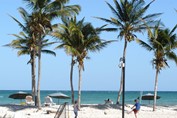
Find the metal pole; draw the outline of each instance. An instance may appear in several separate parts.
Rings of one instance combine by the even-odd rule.
[[[122,77],[123,79],[123,87],[122,100],[122,118],[124,118],[124,113],[125,99],[125,58],[124,56],[122,61],[123,61],[122,67],[123,75]]]

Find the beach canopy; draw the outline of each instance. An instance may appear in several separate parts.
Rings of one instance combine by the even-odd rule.
[[[150,101],[153,100],[154,100],[154,94],[148,93],[146,94],[141,96],[141,100],[149,100],[149,104],[150,104]],[[160,99],[160,96],[156,96],[156,99]],[[140,99],[140,97],[136,98],[139,99]]]
[[[58,93],[54,93],[47,95],[53,98],[62,99],[67,99],[71,98],[67,95],[60,92],[56,92]]]
[[[143,100],[154,100],[154,94],[149,93],[144,95],[140,98]],[[156,96],[156,99],[160,99],[160,96]]]
[[[9,98],[16,99],[25,99],[27,95],[28,97],[28,95],[33,96],[29,93],[20,91],[19,92],[9,95]]]
[[[58,93],[54,93],[47,95],[49,96],[53,98],[54,98],[58,99],[58,105],[59,103],[59,99],[70,99],[71,98],[67,95],[60,92],[56,92]]]

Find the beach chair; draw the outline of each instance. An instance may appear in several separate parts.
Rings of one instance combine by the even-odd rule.
[[[49,106],[56,105],[56,103],[54,103],[51,97],[48,96],[46,97],[45,98],[44,106]]]
[[[34,105],[35,104],[32,98],[32,96],[26,96],[25,101],[26,101],[26,105]]]

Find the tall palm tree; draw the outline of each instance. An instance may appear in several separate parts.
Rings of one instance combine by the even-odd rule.
[[[90,51],[93,52],[98,51],[104,47],[109,43],[113,41],[102,41],[99,36],[99,34],[101,30],[104,26],[103,26],[99,28],[95,28],[90,24],[92,23],[85,23],[84,21],[84,17],[82,20],[78,21],[77,20],[75,16],[74,18],[70,18],[66,19],[63,20],[63,24],[60,24],[59,28],[60,30],[53,33],[53,37],[54,36],[61,40],[61,44],[56,48],[62,48],[64,47],[66,52],[72,56],[71,69],[71,75],[73,71],[73,67],[77,60],[78,64],[79,74],[78,94],[78,101],[79,107],[80,109],[81,97],[81,86],[82,74],[82,70],[84,70],[84,59],[89,58],[88,56],[88,52]],[[72,77],[70,77],[70,80],[72,86]],[[75,59],[76,57],[76,61]],[[72,102],[74,102],[73,100]],[[71,88],[72,90],[72,87]]]
[[[72,98],[71,102],[72,102],[73,105],[74,103],[74,95],[73,78],[73,68],[76,62],[76,59],[75,59],[78,52],[77,53],[76,47],[77,47],[75,39],[76,40],[80,38],[78,36],[79,32],[77,28],[77,25],[76,18],[72,19],[74,18],[62,18],[62,20],[63,24],[59,24],[55,26],[58,26],[54,28],[54,32],[51,33],[51,35],[59,40],[60,45],[57,46],[56,49],[64,48],[66,53],[67,54],[71,55],[71,61],[70,78],[70,83]]]
[[[148,36],[149,40],[147,41],[150,43],[146,43],[144,42],[139,40],[139,43],[149,51],[153,51],[154,55],[154,57],[152,61],[153,66],[155,66],[156,72],[155,80],[154,93],[154,98],[153,111],[155,111],[156,107],[157,87],[158,89],[158,74],[159,74],[161,69],[166,67],[170,67],[169,66],[167,62],[167,59],[173,60],[177,65],[177,56],[174,51],[177,47],[177,39],[176,34],[174,34],[175,29],[176,31],[177,26],[177,24],[171,31],[168,29],[160,29],[159,26],[156,26],[155,29],[154,28],[152,32],[149,27],[148,30]]]
[[[80,35],[76,38],[74,39],[76,43],[75,47],[77,51],[76,58],[77,58],[78,66],[79,75],[78,92],[78,104],[80,109],[81,101],[81,86],[82,76],[82,72],[84,69],[84,59],[88,58],[88,53],[91,52],[99,51],[105,47],[108,44],[113,41],[104,41],[99,37],[99,33],[100,33],[102,27],[98,28],[94,28],[91,23],[85,23],[83,18],[82,20],[78,21],[77,25],[78,33],[75,35]]]
[[[67,54],[69,54],[72,56],[71,63],[70,80],[72,95],[72,103],[74,103],[74,92],[72,76],[73,72],[73,67],[76,62],[76,61],[80,62],[79,67],[79,80],[78,97],[78,101],[80,105],[81,87],[81,71],[83,68],[83,63],[81,63],[81,60],[85,60],[83,59],[87,57],[87,50],[93,50],[91,51],[99,50],[105,46],[106,44],[112,42],[110,41],[101,42],[100,38],[98,36],[100,31],[99,31],[102,27],[95,29],[93,27],[90,23],[84,23],[84,19],[83,19],[79,21],[76,20],[76,17],[72,18],[63,19],[63,24],[60,24],[59,26],[59,30],[54,32],[52,35],[57,38],[60,39],[61,43],[60,45],[55,48],[64,48]],[[83,50],[85,53],[85,54],[82,52]],[[77,59],[77,60],[75,59],[76,57]],[[94,43],[96,44],[91,44]]]
[[[70,1],[68,0],[53,0],[55,1],[47,0],[24,0],[27,4],[28,6],[32,8],[31,22],[29,25],[34,35],[38,42],[38,79],[37,96],[38,108],[41,109],[40,94],[40,90],[41,72],[41,43],[43,38],[47,35],[49,31],[52,31],[51,22],[54,19],[63,16],[68,16],[72,14],[76,14],[80,11],[80,7],[78,5],[74,5],[66,6],[64,5]]]
[[[19,56],[25,54],[29,54],[30,56],[30,61],[27,63],[31,63],[31,67],[32,81],[32,93],[33,99],[35,99],[36,91],[36,74],[35,72],[36,68],[35,64],[36,62],[35,57],[36,59],[36,41],[33,36],[31,32],[29,27],[27,27],[27,23],[28,24],[30,20],[29,13],[22,8],[19,8],[18,10],[21,16],[24,21],[24,23],[21,23],[19,20],[12,16],[9,16],[15,21],[16,21],[19,26],[23,31],[18,34],[20,35],[15,34],[11,34],[17,38],[17,39],[12,41],[8,46],[19,49],[18,54]]]
[[[120,2],[116,1],[118,0],[113,0],[115,5],[115,7],[114,7],[110,4],[107,2],[106,2],[109,7],[111,10],[114,16],[109,18],[109,19],[98,17],[97,18],[102,20],[110,24],[115,26],[115,28],[106,28],[103,30],[112,31],[119,31],[118,36],[120,39],[124,39],[124,46],[122,59],[123,59],[125,63],[126,55],[127,42],[130,42],[137,38],[135,33],[139,32],[142,33],[146,29],[145,24],[146,21],[147,26],[151,26],[154,21],[153,19],[161,14],[159,13],[145,15],[146,11],[148,10],[150,6],[154,1],[153,1],[146,5],[144,0],[120,0]],[[123,69],[122,67],[120,87],[117,100],[117,104],[119,104],[122,91],[123,87],[123,75],[125,75],[125,66]],[[144,20],[145,22],[143,22]]]
[[[30,59],[27,64],[29,64],[30,62],[31,66],[32,82],[32,93],[33,99],[35,99],[36,89],[36,70],[35,72],[36,68],[36,46],[34,44],[33,40],[29,37],[23,32],[18,33],[20,34],[11,34],[15,37],[17,38],[10,43],[4,46],[6,46],[11,47],[16,49],[20,51],[16,52],[18,53],[18,56],[25,55],[30,55]]]
[[[36,68],[35,64],[36,60],[35,59],[37,54],[38,57],[37,50],[38,52],[37,39],[36,40],[35,35],[32,28],[31,29],[30,23],[31,23],[33,19],[32,19],[33,17],[24,9],[20,7],[19,10],[18,8],[20,14],[24,21],[24,24],[22,24],[19,20],[12,16],[10,17],[17,22],[20,27],[21,29],[22,27],[23,33],[22,31],[19,35],[13,34],[17,39],[11,42],[9,46],[13,46],[17,47],[18,44],[20,48],[22,45],[24,49],[24,45],[26,45],[26,50],[27,52],[30,51],[29,53],[31,58],[29,62],[31,63],[32,68],[31,72],[32,70],[32,93],[33,99],[35,99],[36,93],[36,74],[35,72]],[[48,40],[44,40],[43,42],[42,40],[42,48],[43,48],[50,45],[54,43],[55,42],[52,42],[48,43]],[[55,55],[56,54],[52,51],[48,50],[42,50],[43,53],[47,53]]]

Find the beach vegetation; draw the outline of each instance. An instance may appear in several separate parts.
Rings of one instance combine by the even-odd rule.
[[[152,51],[154,56],[152,60],[152,64],[153,66],[156,70],[155,80],[154,91],[154,96],[153,111],[155,111],[156,107],[156,101],[158,86],[158,75],[163,68],[169,67],[169,64],[167,62],[168,60],[172,60],[173,61],[177,64],[177,56],[175,52],[173,51],[176,49],[177,45],[177,38],[175,33],[173,32],[176,30],[177,26],[176,24],[172,30],[165,28],[160,27],[160,20],[159,22],[155,27],[155,28],[151,30],[148,26],[147,28],[148,30],[148,43],[146,43],[140,40],[138,40],[139,43],[149,51]]]
[[[115,7],[109,3],[107,2],[106,2],[108,6],[113,14],[113,16],[109,18],[105,18],[97,17],[97,18],[106,22],[116,27],[111,28],[106,28],[103,30],[110,31],[117,31],[118,33],[118,38],[122,39],[120,40],[124,39],[124,43],[123,54],[121,58],[122,59],[123,59],[125,63],[126,61],[125,62],[126,59],[127,43],[133,41],[137,38],[136,33],[144,33],[144,32],[146,29],[146,25],[151,26],[155,23],[154,19],[158,16],[162,15],[160,14],[162,13],[157,13],[145,15],[150,6],[154,1],[153,1],[146,5],[144,0],[120,0],[118,3],[118,0],[113,0],[114,2]],[[120,88],[118,94],[117,100],[117,104],[119,104],[122,91],[123,87],[123,76],[125,73],[125,66],[121,71]]]
[[[24,0],[27,5],[32,11],[30,15],[31,18],[30,19],[28,26],[29,27],[31,32],[33,35],[33,36],[37,42],[37,44],[36,44],[38,48],[37,52],[38,56],[38,73],[37,92],[37,105],[39,109],[41,109],[40,90],[41,72],[41,55],[42,41],[47,34],[52,31],[52,25],[51,23],[53,19],[59,18],[62,16],[69,16],[73,14],[77,14],[80,10],[80,7],[77,5],[72,5],[66,6],[64,5],[70,1],[68,0],[64,0],[60,1],[56,0],[55,1],[47,0]]]
[[[30,27],[28,27],[29,22],[31,17],[29,15],[23,8],[19,8],[19,12],[23,19],[24,23],[21,23],[19,20],[12,16],[10,17],[16,21],[22,30],[19,34],[11,34],[17,39],[13,40],[12,41],[12,42],[4,46],[6,46],[11,47],[18,50],[17,54],[19,55],[17,56],[26,55],[30,55],[30,59],[27,64],[31,64],[32,83],[32,93],[33,99],[35,99],[36,91],[36,57],[38,56],[37,51],[38,51],[37,42],[33,36],[32,31],[31,33]],[[42,48],[41,52],[43,53],[50,54],[56,56],[55,52],[54,52],[50,50],[44,49],[47,47],[55,43],[56,42],[49,42],[49,40],[48,39],[44,39],[42,42]]]
[[[64,49],[66,53],[66,54],[71,56],[71,61],[70,76],[70,80],[71,94],[72,97],[71,102],[73,105],[75,101],[74,94],[73,77],[73,70],[74,66],[76,63],[77,62],[76,57],[77,53],[78,53],[76,49],[77,45],[76,40],[79,39],[78,37],[80,33],[81,32],[77,29],[77,25],[78,23],[76,22],[76,18],[68,18],[64,17],[66,18],[62,18],[62,24],[57,24],[53,26],[54,31],[51,33],[51,37],[52,35],[56,40],[57,38],[59,45],[54,49],[59,49],[64,48]]]
[[[19,20],[12,16],[9,16],[15,21],[16,21],[19,26],[22,30],[19,34],[12,34],[12,35],[17,38],[10,43],[6,45],[6,46],[14,48],[20,51],[16,52],[18,53],[18,56],[25,55],[30,55],[30,61],[29,59],[28,64],[31,63],[31,67],[32,81],[32,95],[34,100],[36,93],[36,62],[37,51],[37,47],[36,43],[37,43],[33,35],[30,30],[30,28],[26,25],[29,23],[30,19],[29,14],[25,9],[21,8],[18,9],[18,10],[24,22],[25,23],[21,23]]]
[[[88,53],[90,52],[94,52],[99,51],[105,47],[105,46],[114,41],[108,41],[102,40],[99,36],[101,30],[104,26],[98,28],[94,28],[91,23],[87,22],[84,21],[84,18],[78,21],[76,17],[72,17],[74,18],[69,18],[63,19],[63,24],[60,25],[60,30],[55,32],[53,32],[53,36],[54,36],[61,40],[61,44],[56,48],[64,48],[67,54],[70,54],[72,57],[71,68],[71,72],[72,74],[74,64],[77,62],[78,64],[79,75],[78,88],[78,105],[80,109],[81,99],[81,90],[82,76],[82,72],[84,69],[84,59],[89,59]],[[72,83],[72,81],[70,78],[70,82]]]

